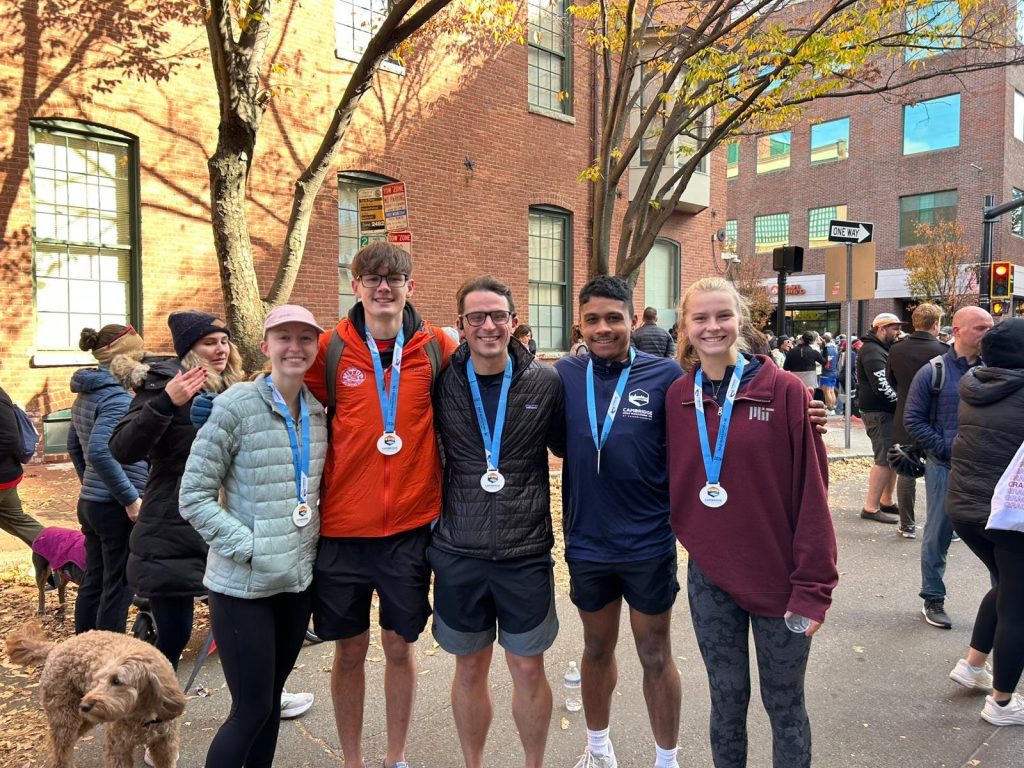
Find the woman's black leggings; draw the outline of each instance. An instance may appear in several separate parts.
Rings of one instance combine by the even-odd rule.
[[[157,628],[157,639],[155,645],[170,661],[176,671],[181,655],[191,636],[194,616],[194,598],[190,596],[151,596],[149,600],[151,612]]]
[[[743,768],[747,763],[747,709],[751,693],[749,654],[749,633],[753,631],[762,700],[770,720],[773,743],[773,767],[778,768],[811,768],[811,732],[804,699],[804,679],[812,638],[789,631],[782,617],[753,616],[740,607],[730,595],[712,583],[691,559],[688,566],[687,587],[693,625],[708,676],[711,698],[710,739],[715,768]]]
[[[282,593],[267,598],[243,599],[210,592],[209,601],[212,627],[226,681],[232,697],[231,709],[226,720],[213,739],[207,755],[206,768],[267,768],[273,764],[280,722],[280,697],[301,648],[310,619],[312,602],[311,589],[301,593]]]
[[[1024,532],[985,530],[984,524],[954,522],[954,528],[964,542],[989,570],[994,585],[983,598],[979,607],[971,638],[971,647],[983,653],[993,653],[993,687],[1002,692],[1014,692],[1024,672],[1024,574]]]

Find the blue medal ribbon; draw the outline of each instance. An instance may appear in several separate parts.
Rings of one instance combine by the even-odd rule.
[[[373,363],[377,388],[385,434],[395,433],[399,387],[401,372],[402,355],[404,344],[404,328],[399,330],[395,341],[391,371],[390,394],[385,385],[385,377],[380,355],[370,330],[366,328],[366,339]]]
[[[284,417],[288,433],[293,459],[293,464],[295,472],[296,496],[298,505],[306,503],[308,492],[308,478],[310,466],[310,422],[308,406],[304,397],[300,394],[300,417],[302,444],[300,449],[295,423],[287,404],[269,376],[265,379],[268,384],[275,404]]]
[[[614,393],[607,409],[601,431],[599,436],[597,422],[593,359],[588,360],[586,376],[586,389],[588,414],[592,437],[597,454],[597,470],[600,474],[600,463],[601,451],[610,434],[635,356],[636,349],[630,346],[629,361],[623,368],[619,376]]]
[[[487,471],[498,471],[499,466],[501,441],[507,409],[507,403],[513,369],[511,355],[506,362],[495,420],[493,439],[489,428],[477,378],[471,359],[467,360],[466,372],[484,446],[487,467]]]
[[[697,414],[697,426],[707,480],[709,485],[718,485],[724,456],[724,452],[735,399],[737,395],[746,359],[740,354],[737,361],[728,387],[724,404],[722,408],[714,455],[711,454],[703,400],[703,371],[699,367],[694,375],[694,398]]]

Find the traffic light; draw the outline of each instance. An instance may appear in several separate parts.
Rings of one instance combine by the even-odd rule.
[[[991,269],[990,294],[992,298],[1009,298],[1013,292],[1013,266],[1009,261],[992,262]]]
[[[991,313],[993,317],[1001,317],[1007,314],[1009,302],[1004,300],[993,300],[991,307]]]

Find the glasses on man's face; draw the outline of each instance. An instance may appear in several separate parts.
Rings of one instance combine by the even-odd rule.
[[[372,273],[361,275],[356,279],[364,286],[371,289],[379,287],[384,279],[390,287],[396,288],[405,286],[408,280],[408,275],[398,273],[383,275]]]
[[[482,326],[489,316],[496,326],[506,324],[514,314],[505,310],[497,310],[488,312],[472,312],[462,315],[463,319],[471,326],[476,327]]]

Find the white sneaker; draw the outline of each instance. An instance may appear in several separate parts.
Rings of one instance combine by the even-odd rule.
[[[155,768],[156,764],[152,757],[150,753],[149,747],[147,746],[144,753],[144,761],[146,765],[152,767],[150,768]],[[178,760],[179,755],[176,755],[175,760],[176,765]]]
[[[306,692],[294,693],[283,691],[281,697],[280,705],[281,709],[280,715],[281,719],[290,719],[298,717],[305,713],[312,707],[314,700],[314,694]]]
[[[597,755],[592,753],[588,747],[573,768],[618,768],[617,760],[614,753],[614,750],[609,742],[610,752],[608,755]]]
[[[1010,701],[1004,706],[997,704],[991,695],[987,696],[985,704],[980,716],[991,724],[999,726],[1016,725],[1024,725],[1024,698],[1019,694],[1013,694]]]
[[[985,667],[973,667],[964,659],[960,659],[949,674],[949,678],[965,688],[991,690],[993,681],[990,671]]]

